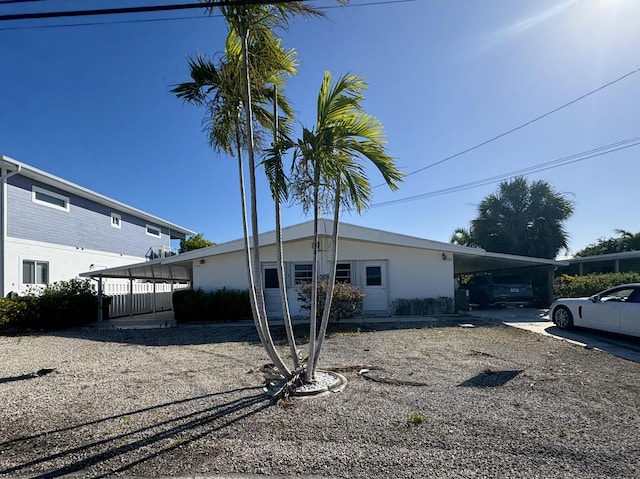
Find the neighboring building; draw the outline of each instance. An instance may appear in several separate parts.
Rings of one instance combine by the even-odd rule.
[[[632,272],[640,272],[640,251],[627,251],[623,252],[581,257],[569,258],[565,260],[569,266],[562,267],[557,270],[557,274],[582,275],[597,273]]]
[[[364,314],[390,314],[393,299],[435,298],[442,297],[455,298],[456,290],[455,275],[528,267],[544,268],[552,278],[553,268],[562,263],[551,260],[492,253],[482,250],[342,223],[340,223],[338,254],[338,279],[359,286],[365,293]],[[95,272],[87,272],[82,275],[97,278],[116,278],[175,279],[192,280],[193,287],[211,291],[222,288],[248,288],[248,283],[243,240],[236,240],[172,257]],[[302,311],[296,295],[299,285],[311,280],[312,236],[313,221],[283,228],[284,253],[287,287],[292,315],[307,315],[307,311]],[[276,269],[275,231],[259,236],[262,275],[268,312],[273,317],[278,316],[281,310]],[[333,221],[324,219],[319,222],[320,239],[319,276],[328,275],[330,238]]]
[[[32,285],[43,286],[56,281],[72,279],[84,271],[115,267],[169,254],[172,239],[183,239],[194,232],[109,198],[0,154],[1,205],[0,210],[0,297],[12,292],[24,292]]]

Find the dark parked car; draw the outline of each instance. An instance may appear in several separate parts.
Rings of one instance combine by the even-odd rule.
[[[490,305],[501,304],[512,304],[525,305],[531,302],[534,298],[533,288],[529,282],[512,276],[504,275],[487,275],[473,277],[467,284],[467,288],[469,292],[470,303],[477,304],[483,307]]]

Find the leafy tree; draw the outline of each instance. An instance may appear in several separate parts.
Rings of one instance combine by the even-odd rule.
[[[505,181],[500,184],[497,192],[484,198],[477,208],[478,217],[471,222],[471,227],[466,236],[461,233],[452,235],[452,240],[470,241],[473,245],[494,252],[552,259],[562,250],[567,249],[569,236],[562,224],[573,214],[574,204],[565,195],[554,190],[548,182],[542,180],[529,182],[523,177],[517,177],[510,181]]]
[[[582,257],[631,251],[640,250],[640,232],[634,234],[630,232],[620,229],[616,229],[615,232],[620,236],[606,239],[602,238],[595,243],[589,245],[575,254],[576,257]]]
[[[216,243],[206,239],[200,233],[180,241],[180,246],[179,253],[183,253],[215,245]]]

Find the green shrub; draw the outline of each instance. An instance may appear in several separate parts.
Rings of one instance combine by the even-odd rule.
[[[360,314],[362,310],[362,306],[365,295],[358,287],[349,283],[335,283],[329,318],[330,321],[338,321],[342,319],[350,318]],[[298,291],[298,299],[302,304],[301,308],[310,311],[311,307],[311,284],[303,284]],[[327,293],[328,283],[326,281],[318,283],[318,303],[317,318],[320,319],[324,310],[325,299]]]
[[[392,311],[394,315],[405,316],[421,316],[441,314],[453,314],[455,310],[454,298],[446,297],[441,296],[437,298],[418,298],[406,299],[400,298],[392,300]]]
[[[621,273],[590,274],[581,276],[577,275],[574,276],[563,274],[556,284],[557,288],[556,297],[585,297],[593,295],[601,291],[620,284],[629,283],[640,282],[640,273],[634,272],[625,272]]]
[[[173,293],[173,306],[176,322],[210,321],[219,322],[226,322],[252,319],[252,314],[248,290],[238,290],[225,288],[212,292],[206,292],[201,289],[193,290],[178,290]]]
[[[98,304],[98,297],[89,279],[73,279],[68,281],[60,281],[48,286],[42,291],[36,290],[30,291],[28,295],[11,298],[0,299],[0,323],[4,330],[37,329],[44,329],[48,330],[72,327],[90,323],[97,320]]]

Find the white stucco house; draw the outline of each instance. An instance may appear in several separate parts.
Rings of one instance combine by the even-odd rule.
[[[465,247],[341,222],[339,233],[338,262],[338,278],[358,286],[365,292],[364,314],[391,314],[393,299],[455,297],[456,288],[455,275],[520,267],[546,268],[551,276],[554,268],[561,263],[546,259],[532,258],[487,252],[481,249]],[[211,291],[222,288],[248,288],[244,241],[240,239],[171,257],[94,272],[87,272],[82,275],[95,278],[121,278],[159,280],[186,280],[192,282],[193,287]],[[311,278],[312,239],[313,221],[283,228],[285,271],[291,311],[293,315],[305,315],[297,299],[297,288]],[[276,269],[275,231],[259,235],[261,267],[269,316],[277,317],[281,310]],[[332,220],[323,219],[319,221],[320,238],[319,276],[328,275],[330,238],[332,229]]]

